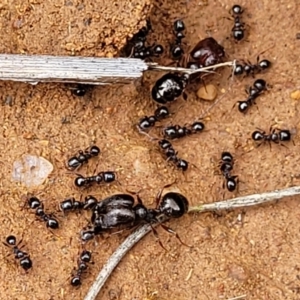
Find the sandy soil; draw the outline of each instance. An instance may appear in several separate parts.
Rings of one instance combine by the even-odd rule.
[[[135,126],[141,116],[152,114],[156,106],[149,93],[153,83],[163,74],[157,73],[145,74],[142,86],[139,82],[123,86],[95,87],[82,98],[74,97],[66,86],[57,84],[40,84],[35,86],[19,83],[0,83],[1,114],[0,121],[1,192],[2,206],[0,213],[2,240],[11,233],[24,240],[25,248],[31,255],[35,267],[26,275],[15,263],[6,246],[1,248],[0,294],[2,299],[42,299],[83,299],[95,277],[109,256],[126,237],[126,233],[109,237],[87,246],[94,254],[94,263],[83,279],[83,285],[78,289],[71,288],[68,281],[80,249],[78,233],[87,222],[87,214],[59,216],[61,227],[54,236],[29,211],[22,209],[21,196],[30,191],[40,196],[48,210],[57,210],[58,203],[68,196],[93,194],[101,198],[128,189],[135,191],[142,189],[141,196],[147,206],[155,206],[155,194],[164,184],[177,180],[177,184],[169,189],[181,191],[189,200],[190,204],[208,203],[237,196],[263,192],[300,184],[299,176],[299,102],[290,98],[290,92],[300,88],[299,71],[299,42],[295,37],[300,28],[298,0],[285,1],[265,0],[251,6],[247,3],[243,17],[246,24],[247,40],[237,44],[229,37],[232,26],[228,11],[234,3],[228,1],[177,1],[174,5],[169,1],[155,1],[150,16],[154,30],[149,40],[161,43],[168,49],[172,36],[172,22],[181,17],[186,24],[186,49],[191,49],[199,40],[211,35],[224,46],[228,59],[249,59],[255,63],[258,54],[268,49],[262,56],[272,61],[272,69],[258,77],[266,80],[270,87],[245,116],[239,113],[233,103],[246,97],[245,88],[253,83],[253,78],[228,80],[230,69],[205,79],[217,86],[223,98],[209,113],[205,113],[212,103],[198,100],[195,93],[197,86],[192,84],[187,90],[188,101],[180,99],[170,106],[173,116],[161,124],[182,124],[194,121],[205,115],[206,132],[173,142],[175,147],[183,158],[194,164],[184,175],[166,163],[153,142],[138,133]],[[176,238],[158,228],[159,235],[168,252],[157,244],[152,234],[144,238],[121,262],[101,292],[98,299],[226,299],[246,295],[246,299],[299,299],[300,285],[299,279],[300,241],[298,201],[295,197],[270,205],[244,210],[225,212],[219,215],[209,214],[188,215],[168,223],[191,248],[181,245]],[[102,154],[80,170],[81,174],[91,174],[96,170],[115,170],[122,185],[98,186],[83,192],[73,187],[74,175],[67,172],[64,166],[67,156],[94,143],[101,148]],[[43,186],[30,190],[11,180],[12,163],[26,153],[43,156],[54,164],[54,170]],[[256,127],[268,130],[272,124],[295,131],[293,141],[285,147],[278,145],[254,147],[250,137]],[[220,153],[225,150],[232,152],[236,160],[234,171],[240,178],[239,191],[233,195],[222,188],[223,179],[214,172]],[[2,42],[0,52],[21,53],[24,47],[11,34],[12,20],[18,17],[15,4],[0,4],[0,13],[10,17],[9,22],[1,21]],[[59,33],[54,25],[41,42],[36,39],[26,46],[26,53],[69,54],[53,43]],[[75,52],[79,55],[100,55],[96,45],[88,45],[83,38],[82,47]],[[101,14],[101,7],[90,11],[82,9],[79,16],[73,13],[74,22]],[[41,34],[42,20],[36,19],[41,26],[20,28],[26,40],[33,34]],[[49,15],[54,7],[47,0],[43,7],[43,14]],[[171,61],[167,52],[158,62],[165,65]],[[88,34],[85,29],[74,28],[74,37],[81,31]],[[60,35],[60,44],[69,42]],[[27,3],[34,5],[39,1],[31,1]],[[96,25],[91,34],[98,30]],[[158,130],[151,133],[158,135]]]

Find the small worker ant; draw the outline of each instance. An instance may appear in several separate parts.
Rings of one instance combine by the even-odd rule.
[[[163,46],[159,44],[157,45],[153,44],[152,46],[146,46],[146,42],[147,34],[148,36],[150,30],[152,30],[151,24],[149,20],[147,20],[147,25],[142,28],[138,33],[134,35],[129,44],[131,47],[131,49],[129,57],[138,58],[145,60],[146,59],[150,59],[150,61],[152,56],[157,57],[161,55],[164,51],[164,50]]]
[[[173,58],[176,59],[176,60],[181,58],[184,53],[184,51],[181,46],[182,40],[185,36],[184,36],[183,32],[185,29],[185,25],[183,21],[181,20],[176,20],[173,25],[174,32],[175,38],[175,42],[173,46],[171,48],[171,53]]]
[[[70,197],[72,198],[68,198],[59,203],[59,210],[65,213],[69,211],[78,211],[83,209],[84,205],[84,203],[75,199],[74,197]]]
[[[115,181],[116,181],[116,176],[115,172],[109,171],[103,171],[105,172],[100,172],[97,174],[93,176],[84,177],[83,175],[77,174],[77,176],[75,179],[74,183],[76,187],[87,187],[94,183],[100,184],[101,183],[111,183]]]
[[[241,75],[245,73],[245,76],[249,76],[251,74],[253,78],[255,76],[253,75],[260,73],[265,70],[270,68],[271,67],[271,63],[269,60],[265,59],[259,61],[259,57],[258,55],[256,64],[252,64],[252,63],[248,61],[243,64],[236,64],[234,68],[233,74],[236,76],[237,76]]]
[[[237,41],[241,41],[244,38],[245,24],[241,22],[241,16],[243,12],[243,10],[241,6],[239,5],[234,5],[231,10],[232,15],[234,18],[234,25],[232,29],[232,34],[233,38]]]
[[[267,135],[265,131],[261,130],[254,131],[252,134],[252,138],[255,142],[259,142],[257,145],[258,148],[262,143],[268,142],[271,147],[271,142],[284,146],[286,146],[280,142],[284,142],[291,141],[291,134],[290,130],[283,130],[276,128],[272,129],[272,125],[270,128],[270,133],[268,134]]]
[[[72,157],[67,161],[67,165],[66,165],[68,170],[72,171],[79,168],[84,164],[88,162],[88,160],[99,155],[100,153],[100,148],[95,145],[94,145],[90,147],[84,150],[85,151],[79,150],[77,155]]]
[[[222,152],[221,157],[220,163],[219,164],[220,170],[225,179],[226,183],[226,187],[228,191],[232,192],[235,190],[236,190],[238,182],[238,176],[234,175],[233,177],[231,174],[232,168],[233,170],[234,160],[232,154],[229,152]],[[223,186],[224,188],[224,183]]]
[[[26,271],[28,271],[32,266],[32,262],[29,255],[25,252],[20,249],[24,246],[19,247],[19,246],[22,242],[22,239],[17,243],[16,237],[12,235],[11,235],[6,238],[6,242],[3,242],[4,245],[11,248],[16,259],[18,259],[21,267]]]
[[[132,57],[135,58],[143,59],[143,60],[147,59],[151,59],[151,57],[159,57],[162,53],[163,55],[164,50],[163,46],[159,44],[157,45],[153,44],[152,46],[145,47],[144,45],[140,48],[134,48],[133,51]]]
[[[238,108],[241,113],[246,113],[250,106],[257,103],[255,101],[258,96],[261,95],[264,90],[266,90],[267,86],[266,81],[262,79],[257,79],[254,83],[252,87],[250,87],[248,91],[246,91],[248,94],[249,95],[247,99],[243,101],[238,101]],[[236,105],[235,103],[234,106]]]
[[[146,116],[142,118],[137,126],[140,131],[145,131],[154,126],[156,122],[168,117],[170,113],[169,112],[168,108],[166,106],[163,106],[159,107],[155,110],[154,115],[150,116],[151,117]]]
[[[169,126],[163,129],[163,134],[165,139],[175,139],[180,138],[203,131],[205,127],[203,123],[201,122],[194,122],[194,123],[187,127],[186,126],[180,127],[182,126],[178,125]]]
[[[188,168],[189,163],[185,160],[178,157],[176,152],[171,143],[167,140],[163,139],[158,141],[158,144],[161,150],[163,150],[163,152],[167,158],[167,161],[171,161],[177,168],[183,170],[181,171],[186,171]]]
[[[91,263],[92,255],[90,251],[84,250],[80,255],[77,264],[78,267],[74,276],[72,277],[70,282],[72,286],[76,287],[81,285],[81,280],[83,273],[87,270],[89,262],[90,263]]]
[[[77,200],[73,197],[66,199],[59,203],[59,209],[64,213],[68,212],[69,211],[91,210],[92,209],[96,206],[98,202],[96,198],[94,196],[90,195],[88,195],[87,197],[86,195],[84,202],[82,202]]]
[[[56,229],[60,228],[59,227],[59,224],[57,220],[53,217],[53,214],[46,214],[44,210],[44,206],[42,202],[36,197],[35,196],[31,196],[26,199],[27,205],[28,203],[29,208],[34,209],[35,209],[35,212],[36,216],[40,218],[40,220],[45,222],[47,228]]]

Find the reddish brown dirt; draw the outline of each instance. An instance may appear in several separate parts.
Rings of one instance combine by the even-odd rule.
[[[173,1],[155,2],[151,15],[154,31],[150,38],[167,46],[172,37],[172,23],[177,18],[183,18],[187,27],[186,41],[188,50],[201,39],[211,35],[225,47],[228,60],[248,58],[255,62],[257,54],[274,46],[262,55],[273,62],[272,70],[260,76],[270,84],[270,88],[244,117],[233,106],[235,102],[245,98],[244,87],[253,83],[253,78],[228,81],[229,69],[207,79],[224,91],[224,97],[204,119],[208,131],[173,143],[180,155],[195,165],[184,175],[169,166],[156,149],[155,145],[137,132],[134,125],[142,115],[150,115],[156,107],[148,94],[159,73],[146,74],[143,87],[139,83],[123,86],[97,87],[82,98],[75,98],[65,86],[54,84],[40,84],[35,86],[19,83],[0,83],[2,105],[0,122],[1,148],[1,187],[2,201],[0,213],[2,241],[9,233],[24,239],[25,248],[31,255],[35,267],[25,276],[11,256],[7,257],[8,249],[3,246],[1,252],[0,294],[2,299],[67,299],[83,299],[97,274],[110,255],[125,238],[126,233],[92,243],[86,247],[94,251],[94,262],[79,289],[70,288],[68,281],[79,251],[78,231],[87,224],[85,216],[72,214],[60,218],[61,227],[54,236],[28,211],[20,209],[22,204],[21,196],[28,192],[39,193],[49,211],[56,209],[59,202],[66,197],[93,194],[103,197],[122,191],[117,185],[96,187],[82,193],[73,187],[74,176],[66,172],[64,165],[66,158],[78,150],[95,143],[102,149],[102,155],[79,171],[83,174],[91,174],[99,161],[98,170],[112,169],[117,171],[122,187],[136,191],[142,188],[141,196],[147,206],[155,206],[154,197],[163,184],[178,180],[173,188],[186,195],[192,205],[223,200],[222,178],[214,173],[214,167],[221,152],[228,149],[236,157],[235,172],[240,178],[239,192],[234,195],[225,192],[225,199],[238,195],[258,193],[300,184],[299,175],[299,102],[291,99],[290,92],[300,88],[299,71],[299,41],[295,38],[300,29],[298,1],[261,1],[251,6],[245,2],[243,20],[247,23],[247,41],[236,44],[229,38],[233,20],[227,20],[229,8],[235,3],[228,1]],[[208,214],[193,214],[168,223],[191,248],[184,247],[173,237],[158,228],[160,237],[168,252],[159,246],[151,234],[138,243],[121,262],[96,299],[226,299],[246,295],[246,299],[300,299],[299,255],[299,199],[295,197],[261,207],[223,213],[219,216]],[[11,181],[12,162],[26,153],[41,155],[53,163],[54,171],[44,185],[34,190],[29,190]],[[162,124],[191,122],[202,116],[212,103],[200,101],[195,97],[196,85],[188,89],[188,101],[179,100],[170,107],[174,115]],[[278,145],[254,147],[250,139],[251,133],[257,126],[266,130],[272,125],[295,130],[294,143],[289,143],[286,148]],[[12,53],[21,50],[10,36],[9,26],[14,18],[10,12],[10,22],[2,24],[2,37],[1,52]],[[61,48],[54,47],[49,38],[42,48],[34,43],[25,52],[32,53],[62,54]],[[6,8],[17,9],[7,2],[0,7],[1,14]],[[52,7],[45,4],[43,14],[50,15]],[[54,41],[58,29],[54,27],[49,33]],[[158,63],[168,63],[167,54]],[[25,38],[30,29],[22,28]],[[98,53],[95,46],[88,54]],[[8,105],[7,97],[11,97],[13,105]],[[84,50],[75,54],[87,55]],[[85,17],[82,9],[80,19]],[[242,213],[242,222],[237,221]]]

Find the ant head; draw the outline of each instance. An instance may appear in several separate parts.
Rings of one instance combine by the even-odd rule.
[[[243,13],[243,10],[241,6],[239,5],[234,5],[232,8],[232,13],[236,15],[239,15]]]
[[[176,32],[180,32],[184,30],[185,30],[185,25],[183,21],[181,20],[176,20],[173,25],[174,31]]]
[[[164,195],[161,202],[160,203],[158,208],[160,212],[164,214],[168,217],[174,218],[178,218],[184,215],[188,211],[188,207],[189,205],[187,200],[186,197],[179,193],[173,192],[169,192]]]
[[[12,235],[8,236],[6,239],[6,243],[10,246],[15,246],[16,244],[16,237]]]
[[[71,282],[70,282],[72,286],[77,287],[75,286],[80,286],[81,285],[81,281],[79,276],[74,276],[71,280]]]
[[[83,250],[81,254],[80,255],[80,260],[86,263],[89,263],[90,262],[92,257],[92,253],[91,252],[87,250]]]

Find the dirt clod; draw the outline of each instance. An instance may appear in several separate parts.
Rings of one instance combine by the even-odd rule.
[[[212,84],[208,84],[204,86],[202,86],[198,89],[197,94],[198,98],[203,100],[210,101],[214,101],[217,96],[217,88]]]

